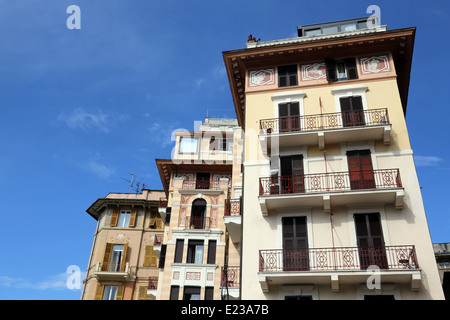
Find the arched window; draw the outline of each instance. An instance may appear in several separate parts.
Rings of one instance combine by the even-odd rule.
[[[191,214],[190,227],[196,229],[204,229],[205,227],[206,205],[206,201],[203,199],[197,199],[193,201],[192,206]]]

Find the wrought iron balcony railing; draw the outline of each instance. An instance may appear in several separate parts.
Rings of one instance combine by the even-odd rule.
[[[214,181],[204,180],[184,180],[183,183],[182,188],[185,189],[220,189],[219,183]]]
[[[380,189],[401,188],[402,184],[400,176],[399,169],[381,169],[379,170],[373,170],[353,172],[323,173],[292,176],[276,176],[260,178],[260,195],[265,195],[301,193],[312,193],[338,191],[346,191],[368,189]]]
[[[236,266],[224,266],[223,268],[222,266],[222,271],[221,286],[224,287],[239,287],[240,285],[239,279],[240,277],[240,267]]]
[[[168,204],[168,202],[167,198],[162,198],[162,196],[159,200],[159,206],[157,207],[162,208],[166,208]]]
[[[149,277],[149,280],[147,289],[152,290],[153,290],[157,289],[158,285],[158,277]]]
[[[419,266],[414,245],[406,245],[402,246],[367,247],[365,248],[357,247],[323,248],[310,248],[290,250],[277,249],[273,250],[260,250],[259,255],[259,272],[265,272],[304,271],[337,271],[366,270],[370,266],[377,266],[383,270],[394,270],[405,269],[418,270]]]
[[[241,198],[238,198],[234,199],[225,199],[225,210],[224,215],[227,216],[237,216],[241,215]]]
[[[357,111],[330,113],[310,115],[284,117],[260,120],[260,134],[283,133],[288,133],[305,131],[322,130],[345,128],[352,127],[381,125],[390,123],[387,108],[382,108],[380,109],[376,109]]]
[[[194,229],[209,229],[211,226],[211,220],[213,220],[209,217],[193,216],[186,216],[185,219],[180,219],[179,224],[180,227],[182,227]]]

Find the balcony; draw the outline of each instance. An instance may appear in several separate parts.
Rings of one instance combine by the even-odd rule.
[[[329,173],[307,174],[299,176],[276,176],[260,178],[260,192],[259,201],[263,215],[268,215],[270,211],[274,211],[285,208],[302,207],[314,207],[323,206],[325,212],[331,212],[331,206],[341,206],[349,204],[366,204],[375,203],[394,204],[397,209],[401,209],[403,205],[404,192],[401,181],[399,169],[381,169],[358,172],[347,172]]]
[[[233,299],[231,300],[239,299],[240,275],[240,267],[236,266],[223,266],[221,274],[222,274],[221,283],[221,296],[226,300]]]
[[[124,262],[115,263],[111,262],[107,264],[103,264],[99,261],[95,266],[94,275],[98,281],[126,281],[130,279],[131,271],[130,267],[129,262],[122,263]]]
[[[389,121],[388,112],[386,108],[347,112],[330,113],[300,116],[294,116],[260,120],[260,140],[263,146],[263,152],[270,154],[271,150],[278,145],[278,148],[289,147],[301,145],[318,145],[320,149],[324,149],[326,144],[331,144],[348,141],[382,140],[384,144],[389,145],[391,140],[391,125]]]
[[[215,225],[212,225],[212,220],[210,217],[196,216],[188,216],[184,217],[184,218],[180,216],[178,227],[183,227],[186,229],[208,229],[212,227],[215,227]]]
[[[390,246],[365,248],[351,247],[329,248],[311,248],[291,250],[276,249],[272,250],[259,250],[259,274],[260,284],[264,292],[269,292],[269,283],[273,285],[314,283],[319,284],[330,284],[333,291],[339,292],[339,283],[365,283],[370,276],[374,274],[372,270],[380,271],[381,282],[410,283],[412,291],[418,290],[421,279],[421,270],[418,263],[414,245],[405,245],[403,246]]]
[[[220,183],[223,179],[218,180],[220,181],[200,180],[183,180],[182,187],[178,190],[180,194],[194,194],[201,193],[211,195],[218,195],[224,192],[220,187]],[[228,184],[228,179],[227,182]]]
[[[152,300],[156,299],[158,283],[158,277],[149,277],[149,280],[147,289],[147,293],[150,297]]]
[[[241,240],[241,226],[242,222],[241,211],[241,197],[236,199],[226,199],[225,202],[224,220],[225,224],[230,236],[231,240],[235,243],[239,243]]]

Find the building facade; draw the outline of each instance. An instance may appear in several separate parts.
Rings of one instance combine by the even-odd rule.
[[[405,120],[415,27],[388,31],[386,26],[367,27],[366,18],[298,27],[300,37],[262,42],[250,37],[247,48],[223,52],[238,120],[245,133],[243,168],[243,200],[241,286],[241,299],[439,299],[443,298]]]
[[[86,211],[97,221],[97,225],[81,298],[83,300],[150,300],[156,298],[154,292],[148,293],[148,287],[156,289],[158,282],[158,260],[163,238],[164,227],[163,218],[158,211],[160,201],[165,195],[163,191],[144,190],[140,193],[110,193],[104,198],[97,199]]]

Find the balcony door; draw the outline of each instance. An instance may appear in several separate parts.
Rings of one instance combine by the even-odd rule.
[[[202,173],[198,172],[196,175],[196,189],[209,189],[210,187],[210,173]]]
[[[370,213],[368,214],[355,214],[354,217],[360,265],[361,269],[367,269],[370,265],[375,265],[382,269],[387,269],[388,267],[384,241],[379,213]]]
[[[191,212],[190,227],[194,229],[204,229],[205,227],[206,206],[207,204],[205,200],[203,199],[197,199],[193,201],[192,206]]]
[[[340,98],[340,102],[343,124],[343,126],[346,127],[360,126],[365,125],[364,113],[363,109],[362,98],[361,96],[352,96],[350,97],[344,97]]]
[[[279,111],[279,128],[280,132],[284,132],[299,131],[300,129],[300,113],[299,102],[290,102],[288,103],[283,103],[278,105]]]
[[[301,193],[305,192],[304,183],[304,178],[303,155],[293,155],[291,156],[286,156],[280,157],[280,165],[281,175],[280,179],[281,189],[281,193]]]
[[[348,151],[347,154],[348,163],[350,180],[350,186],[352,190],[365,189],[370,189],[375,188],[375,181],[373,168],[371,160],[371,155],[370,150],[357,150],[355,151]]]
[[[282,217],[283,243],[283,271],[305,271],[309,270],[308,240],[307,232],[306,217]]]

